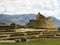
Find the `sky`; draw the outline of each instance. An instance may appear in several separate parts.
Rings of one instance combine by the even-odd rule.
[[[0,14],[8,14],[12,15],[17,14],[37,14],[39,12],[43,14],[45,16],[53,16],[60,20],[60,0],[0,0]]]

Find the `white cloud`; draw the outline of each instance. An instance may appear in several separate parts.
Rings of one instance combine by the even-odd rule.
[[[36,13],[40,12],[46,16],[54,16],[59,19],[60,19],[59,15],[60,13],[60,1],[58,0],[0,0],[0,13],[11,14],[26,14],[24,13],[28,14],[26,13],[31,13],[38,14]]]

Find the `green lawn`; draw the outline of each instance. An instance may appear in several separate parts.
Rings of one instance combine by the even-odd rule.
[[[31,40],[27,42],[22,42],[10,43],[0,43],[0,45],[60,45],[60,38],[41,38],[39,39]]]

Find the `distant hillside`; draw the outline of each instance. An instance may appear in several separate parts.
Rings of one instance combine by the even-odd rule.
[[[7,24],[0,22],[0,26],[6,26]]]
[[[31,19],[35,19],[36,15],[34,14],[27,14],[15,15],[8,15],[0,14],[0,22],[1,22],[9,24],[14,23],[22,25],[24,25]]]
[[[51,18],[54,20],[54,21],[56,25],[56,27],[60,27],[60,20],[59,20],[54,17]]]
[[[1,22],[9,24],[14,23],[22,25],[28,24],[26,23],[30,21],[29,20],[37,18],[36,17],[36,15],[34,14],[24,14],[14,15],[10,15],[0,14],[0,22]],[[54,21],[57,27],[60,27],[60,20],[59,20],[54,17],[51,18],[54,20]]]

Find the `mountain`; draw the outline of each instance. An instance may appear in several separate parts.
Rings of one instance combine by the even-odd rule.
[[[36,15],[34,14],[24,14],[12,15],[0,14],[0,22],[6,23],[9,24],[14,23],[22,25],[28,24],[26,23],[31,19],[35,19]]]
[[[60,20],[56,19],[57,18],[53,17],[52,18],[55,23],[56,27],[60,27]]]
[[[26,25],[28,23],[26,22],[30,22],[28,21],[36,18],[36,15],[34,14],[24,14],[12,15],[0,14],[0,22],[6,23],[9,24],[14,23],[22,25]],[[51,18],[54,20],[56,27],[60,27],[60,20],[59,20],[54,17]]]

